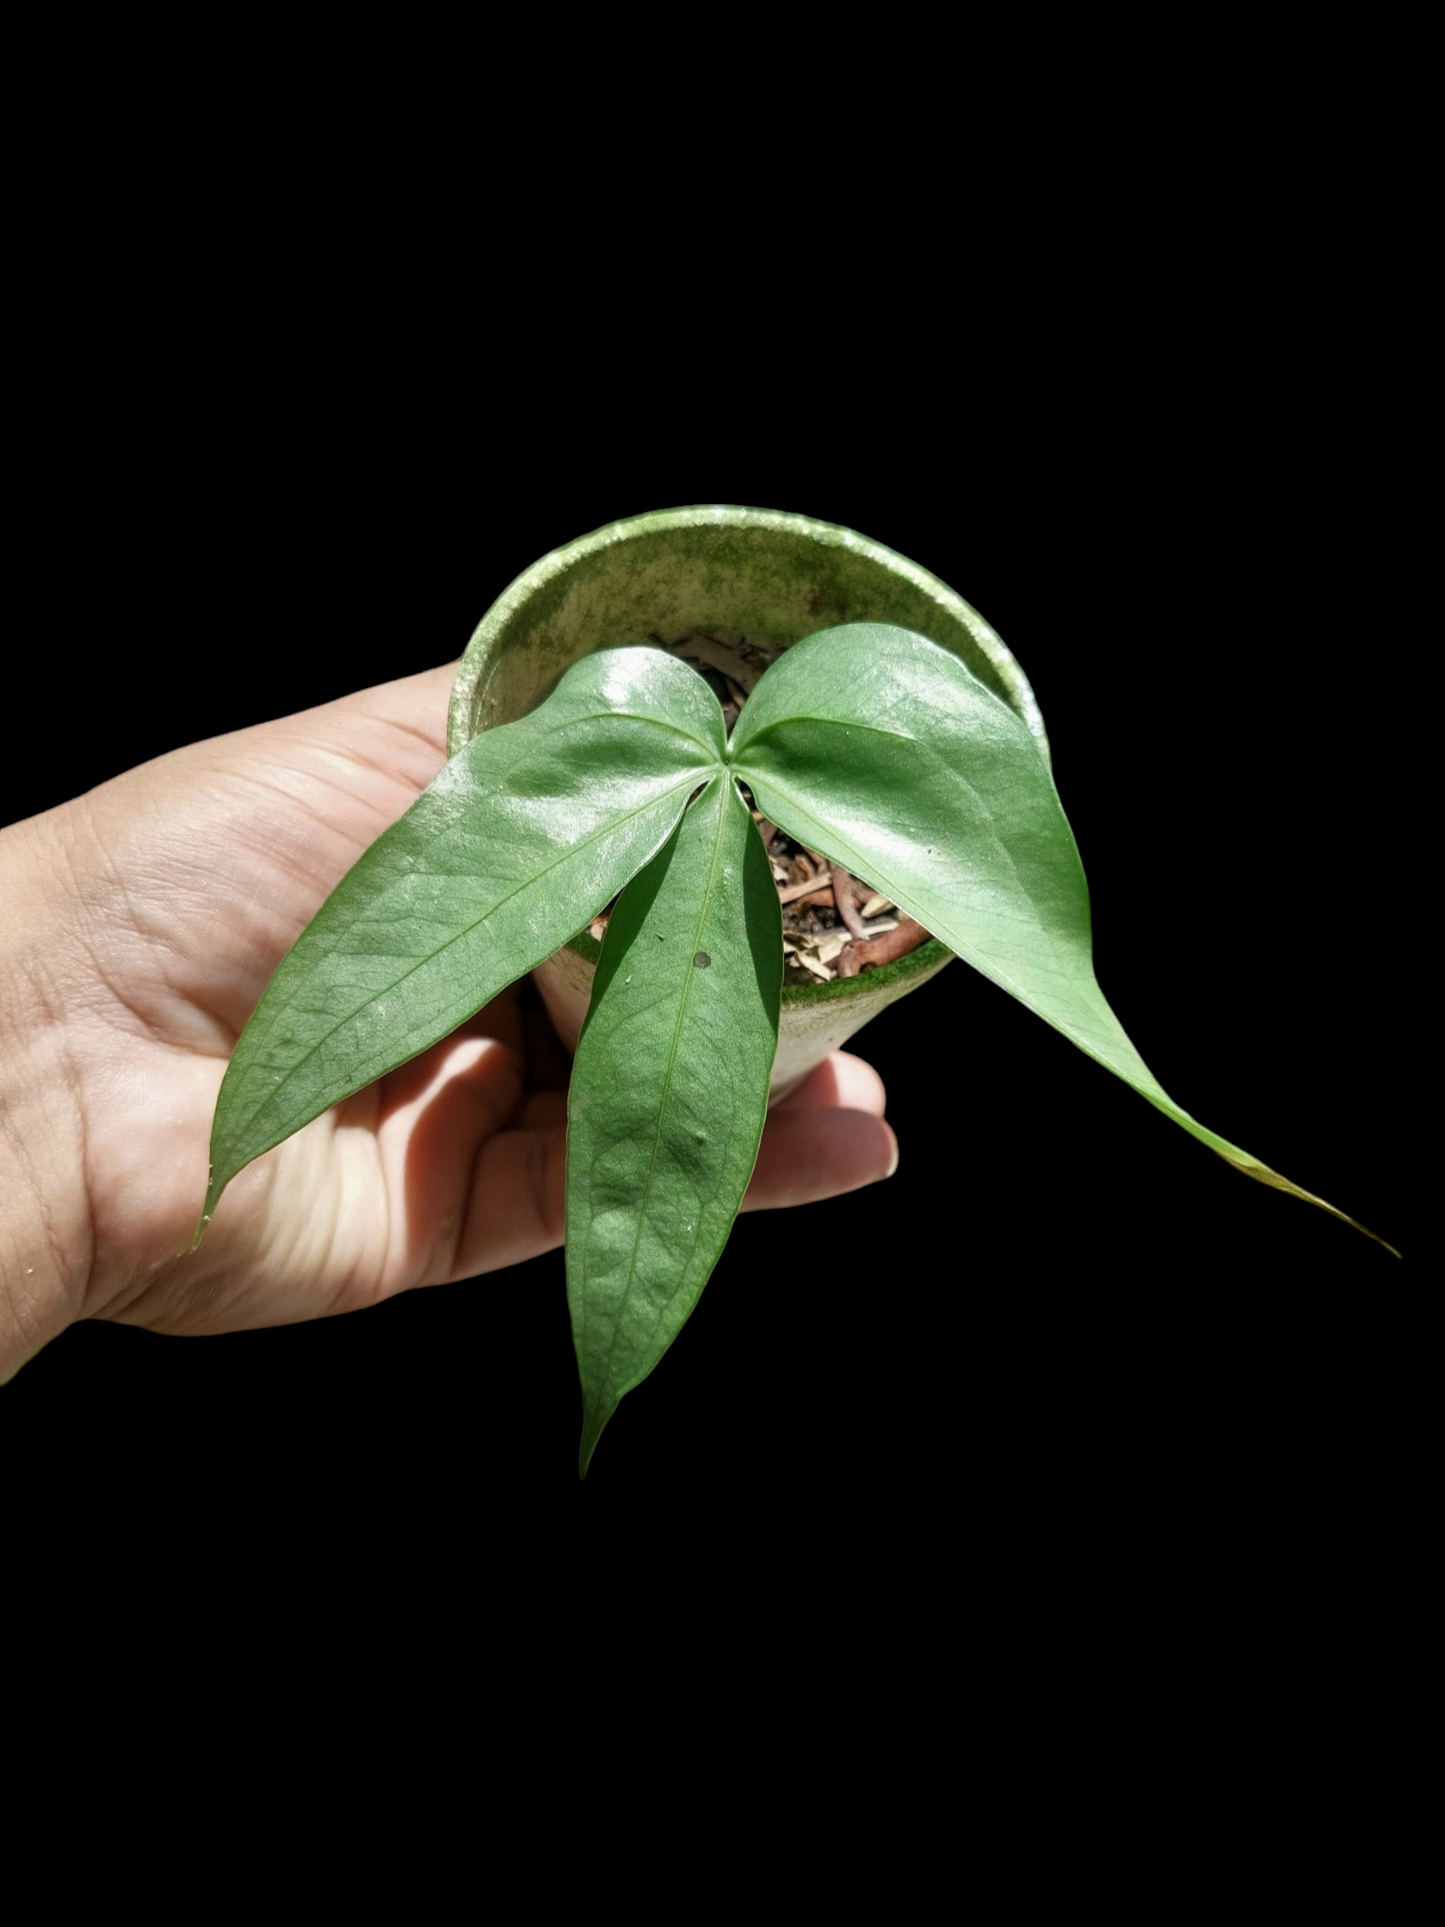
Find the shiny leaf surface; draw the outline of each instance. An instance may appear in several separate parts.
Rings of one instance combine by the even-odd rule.
[[[526,718],[479,735],[354,866],[287,954],[239,1041],[223,1082],[213,1124],[207,1217],[235,1172],[331,1106],[438,1041],[582,928],[665,842],[697,784],[718,768],[724,747],[721,711],[695,672],[660,651],[639,647],[597,653],[572,666],[548,701]]]
[[[569,1298],[584,1399],[582,1473],[618,1400],[653,1369],[694,1307],[729,1234],[757,1157],[776,1042],[782,971],[782,930],[778,896],[762,841],[734,784],[723,775],[687,810],[670,841],[625,890],[612,914],[590,1008],[574,1064],[569,1107],[567,1245]]]
[[[1190,1117],[1156,1082],[1093,977],[1089,901],[1080,859],[1047,765],[1022,721],[953,655],[917,634],[879,624],[853,624],[812,636],[778,658],[753,687],[730,745],[723,742],[722,711],[703,679],[672,655],[649,648],[613,649],[582,659],[532,715],[479,736],[346,876],[284,960],[239,1042],[216,1105],[207,1215],[234,1173],[329,1107],[438,1041],[584,926],[619,890],[573,1072],[568,1147],[568,1290],[584,1396],[583,1471],[617,1402],[651,1371],[684,1324],[721,1252],[756,1160],[777,1033],[782,964],[780,910],[768,859],[734,779],[791,835],[864,879],[1205,1144],[1250,1176],[1344,1216]]]
[[[1049,770],[1022,720],[957,658],[922,636],[882,624],[852,624],[816,634],[783,655],[760,680],[740,718],[731,746],[736,776],[750,785],[759,807],[792,835],[872,883],[972,965],[1035,1011],[1185,1129],[1247,1175],[1344,1217],[1339,1211],[1200,1124],[1162,1090],[1105,1000],[1093,972],[1089,899],[1079,855]]]

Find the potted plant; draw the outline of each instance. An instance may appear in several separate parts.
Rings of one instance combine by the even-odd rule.
[[[500,598],[475,635],[456,680],[447,769],[338,887],[282,964],[238,1046],[217,1103],[207,1219],[236,1171],[335,1102],[438,1041],[519,975],[534,969],[559,1031],[576,1048],[568,1139],[568,1289],[584,1396],[583,1471],[618,1400],[653,1368],[692,1309],[723,1247],[752,1169],[767,1105],[886,1003],[923,983],[956,953],[1001,985],[1244,1173],[1322,1204],[1178,1108],[1144,1064],[1094,982],[1084,875],[1051,778],[1043,724],[1024,676],[986,622],[927,572],[852,532],[765,511],[708,508],[665,512],[613,525],[537,562]],[[857,944],[864,968],[828,968],[785,990],[782,904],[767,833],[777,827],[817,869],[784,889],[833,896],[847,932],[830,962]],[[896,929],[905,916],[931,938],[876,970],[855,880]]]
[[[859,534],[800,516],[731,506],[660,511],[606,526],[535,562],[502,594],[477,627],[459,666],[448,722],[448,753],[455,755],[484,730],[527,714],[551,692],[566,668],[599,648],[653,639],[707,672],[726,708],[740,704],[766,666],[796,641],[826,627],[866,620],[918,630],[954,653],[1021,718],[1047,760],[1048,748],[1038,704],[1021,668],[996,633],[957,593],[917,565]],[[953,954],[936,939],[904,952],[894,962],[868,963],[856,976],[830,967],[810,976],[810,957],[787,971],[771,1088],[775,1100],[888,1005],[935,976]],[[587,929],[533,972],[560,1038],[574,1050],[589,1006],[600,943]]]

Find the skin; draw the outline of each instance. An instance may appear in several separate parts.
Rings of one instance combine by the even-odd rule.
[[[337,881],[442,767],[450,665],[274,722],[175,751],[0,835],[0,1381],[77,1319],[102,1317],[176,1335],[271,1326],[360,1309],[410,1288],[476,1276],[526,1260],[562,1242],[566,1105],[556,1047],[527,1034],[516,991],[505,993],[450,1038],[338,1107],[247,1168],[230,1186],[199,1249],[189,1249],[205,1189],[210,1122],[226,1061],[278,962]],[[837,1052],[771,1114],[744,1209],[781,1207],[837,1195],[891,1174],[898,1159],[879,1077],[860,1058]]]

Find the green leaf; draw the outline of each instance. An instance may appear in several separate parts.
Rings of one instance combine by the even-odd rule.
[[[720,776],[688,810],[670,841],[626,889],[612,914],[572,1077],[568,1145],[567,1257],[569,1298],[584,1399],[581,1474],[619,1400],[654,1368],[688,1317],[723,1249],[757,1158],[776,1043],[782,972],[781,913],[767,855],[735,784]]]
[[[724,746],[721,710],[705,683],[682,662],[650,647],[597,652],[572,666],[547,702],[525,718],[479,735],[354,866],[287,954],[243,1033],[223,1081],[213,1125],[207,1216],[236,1172],[332,1105],[448,1035],[496,994],[576,934],[664,843],[700,781],[720,767]]]
[[[871,882],[967,961],[1040,1015],[1190,1133],[1249,1176],[1345,1216],[1191,1118],[1158,1084],[1107,1003],[1093,975],[1088,894],[1079,855],[1047,766],[1022,720],[954,655],[917,634],[887,625],[858,623],[820,632],[786,652],[762,676],[741,715],[731,747],[736,776],[750,785],[758,806],[793,836]]]

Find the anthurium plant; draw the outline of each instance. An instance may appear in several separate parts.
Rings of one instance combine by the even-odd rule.
[[[235,1173],[325,1110],[440,1040],[613,905],[573,1068],[569,1102],[566,1245],[569,1300],[583,1395],[582,1472],[619,1401],[655,1367],[696,1303],[729,1235],[759,1150],[777,1038],[784,954],[779,896],[756,816],[865,882],[1244,1174],[1343,1216],[1189,1116],[1158,1084],[1101,993],[1092,970],[1089,902],[1078,851],[1041,749],[1021,718],[953,653],[909,629],[854,621],[794,643],[758,678],[732,728],[704,676],[665,649],[632,645],[583,656],[532,713],[478,734],[346,876],[283,961],[239,1042],[217,1101],[205,1225]]]

